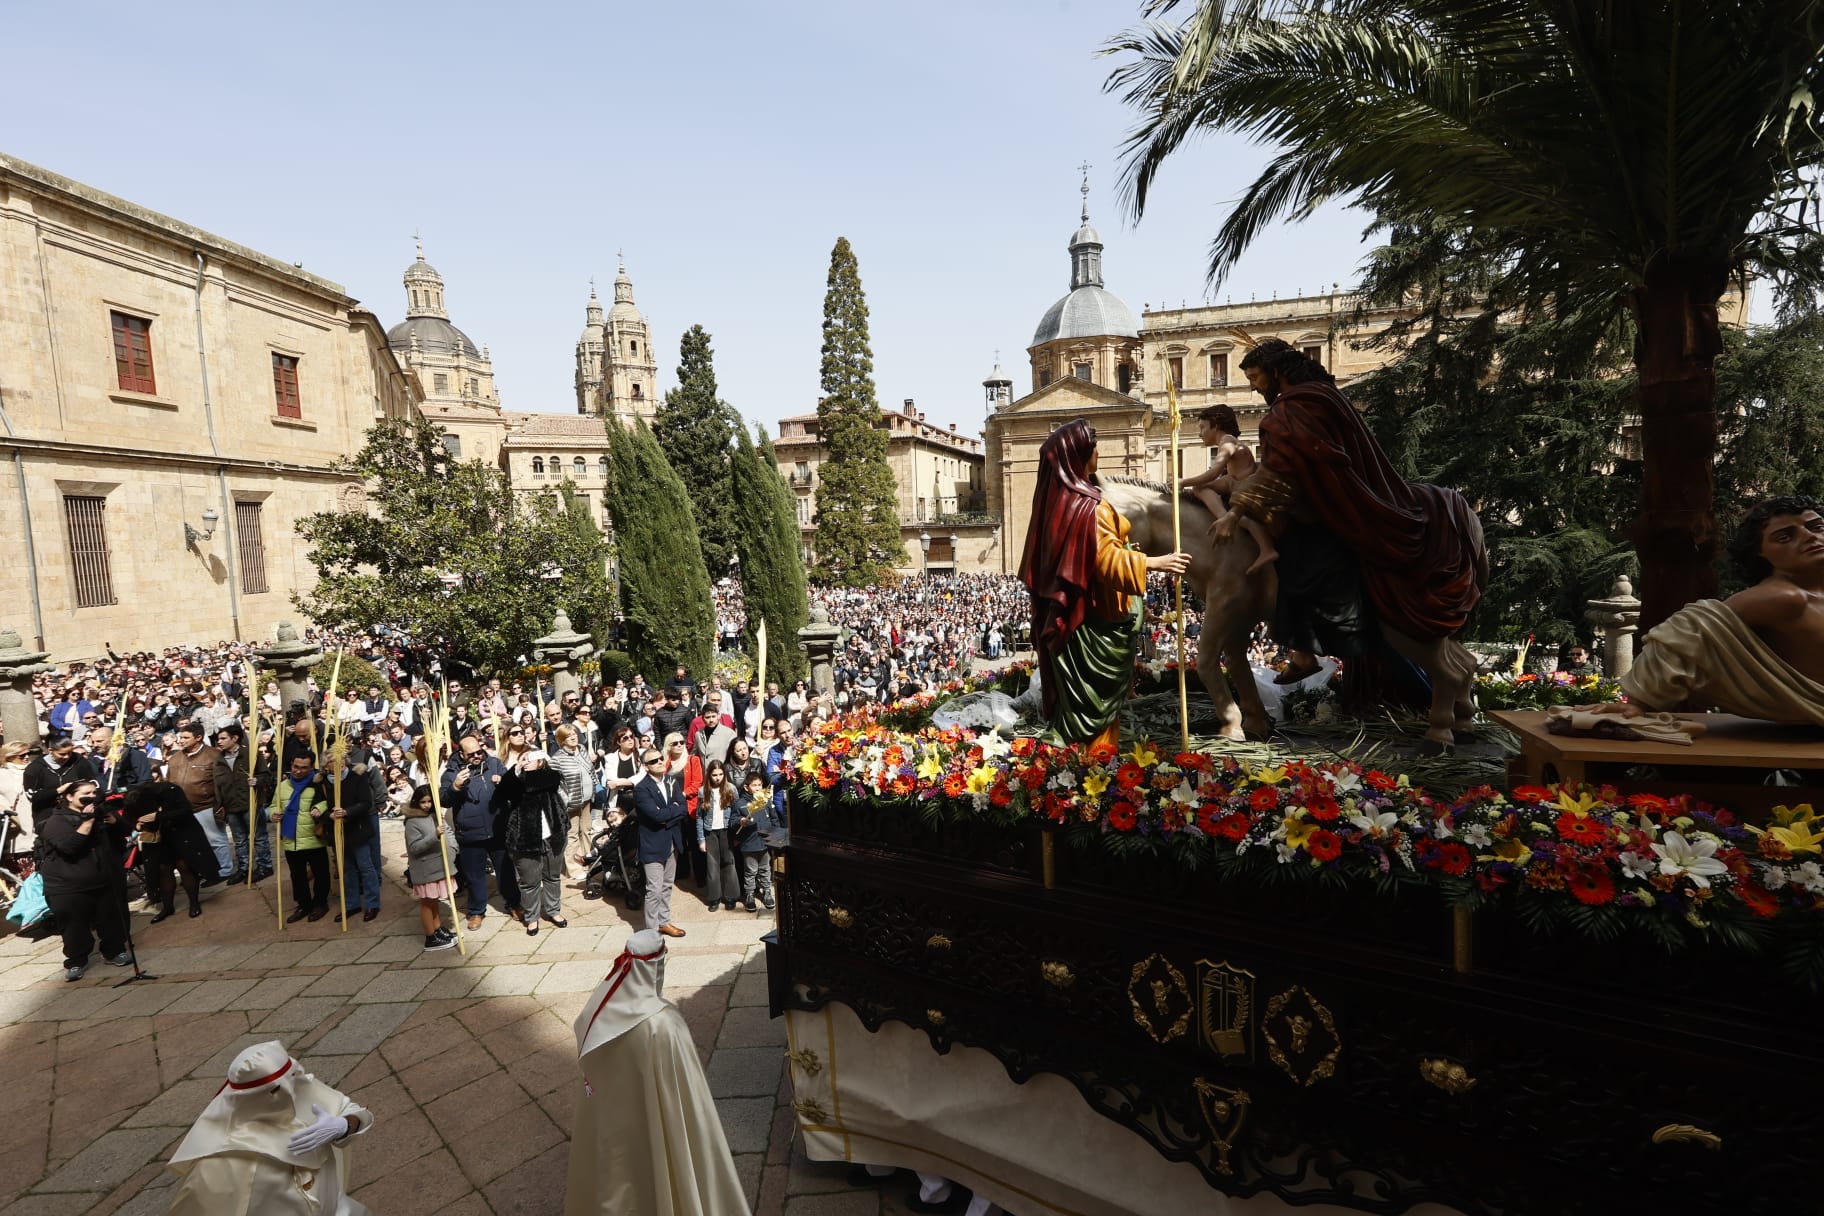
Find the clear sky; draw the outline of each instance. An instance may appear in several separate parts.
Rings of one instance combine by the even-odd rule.
[[[843,234],[855,245],[870,309],[877,389],[884,405],[914,397],[932,421],[980,431],[983,381],[998,349],[1019,393],[1029,386],[1023,352],[1043,311],[1069,287],[1066,242],[1078,223],[1080,161],[1091,163],[1091,217],[1105,238],[1105,282],[1135,309],[1202,298],[1207,240],[1265,155],[1240,141],[1206,139],[1165,171],[1148,214],[1136,228],[1116,205],[1118,147],[1132,117],[1101,88],[1111,65],[1096,49],[1138,17],[1139,0],[929,0],[912,6],[853,0],[615,4],[344,3],[102,6],[74,1],[15,6],[6,19],[8,109],[0,150],[186,221],[341,283],[391,326],[405,315],[401,278],[420,230],[455,324],[490,348],[504,406],[517,410],[573,411],[573,355],[593,274],[606,298],[620,248],[660,348],[662,385],[674,384],[678,334],[695,322],[712,332],[722,395],[753,421],[811,410],[818,390],[821,307],[831,245]],[[1218,293],[1238,301],[1350,282],[1363,255],[1361,213],[1333,211],[1266,235]]]

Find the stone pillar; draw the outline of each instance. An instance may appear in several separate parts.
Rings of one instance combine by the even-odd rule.
[[[1634,652],[1634,636],[1637,631],[1641,604],[1633,595],[1630,579],[1624,575],[1616,580],[1609,597],[1588,601],[1586,617],[1597,625],[1601,634],[1604,674],[1611,678],[1619,678],[1631,668]]]
[[[49,652],[35,652],[24,649],[20,634],[12,629],[0,631],[0,723],[4,728],[4,737],[7,742],[24,742],[37,745],[42,737],[32,692],[32,677],[54,669],[45,661]]]
[[[276,628],[274,643],[254,651],[254,661],[262,671],[262,686],[276,679],[279,689],[281,719],[294,703],[302,701],[308,705],[310,694],[308,684],[309,672],[326,657],[314,642],[302,640],[290,622],[280,622]]]
[[[840,628],[831,624],[826,609],[819,605],[813,607],[809,624],[798,631],[798,639],[809,660],[811,691],[815,694],[826,695],[833,694],[833,663],[835,649],[840,636]]]
[[[593,640],[589,634],[575,632],[566,612],[560,609],[556,614],[552,633],[535,640],[533,647],[533,659],[536,664],[549,664],[552,668],[551,682],[556,696],[560,700],[566,692],[580,692],[580,678],[577,666],[593,650]]]

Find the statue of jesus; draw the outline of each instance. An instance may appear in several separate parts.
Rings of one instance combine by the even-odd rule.
[[[1043,710],[1053,732],[1064,741],[1115,744],[1119,736],[1119,711],[1131,685],[1147,574],[1154,570],[1181,576],[1191,563],[1190,555],[1182,552],[1150,557],[1128,547],[1129,523],[1104,498],[1096,474],[1098,463],[1094,429],[1080,417],[1055,430],[1043,445],[1020,576],[1031,592],[1033,644],[1038,655]]]
[[[1696,705],[1769,721],[1824,725],[1824,515],[1810,497],[1788,496],[1769,499],[1754,506],[1741,521],[1730,544],[1731,558],[1753,585],[1726,600],[1700,600],[1680,610],[1646,634],[1640,655],[1620,681],[1629,701],[1624,715]]]

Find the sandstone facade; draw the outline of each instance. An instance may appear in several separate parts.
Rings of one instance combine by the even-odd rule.
[[[363,501],[362,488],[329,466],[357,449],[374,420],[413,417],[423,396],[417,382],[392,354],[379,321],[335,282],[24,162],[0,157],[0,370],[0,529],[16,538],[13,560],[0,567],[0,601],[7,619],[59,660],[126,648],[270,637],[277,621],[298,616],[290,598],[314,578],[293,521],[311,512]]]

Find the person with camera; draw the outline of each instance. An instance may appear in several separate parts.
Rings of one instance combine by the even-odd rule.
[[[457,754],[450,758],[441,779],[440,800],[451,816],[458,847],[457,858],[465,892],[465,913],[469,931],[479,930],[487,911],[487,872],[491,861],[497,876],[501,895],[514,919],[522,919],[519,888],[515,870],[503,843],[495,845],[498,788],[506,772],[497,759],[487,756],[481,741],[471,734],[458,737]]]
[[[155,894],[162,906],[150,923],[157,924],[174,915],[176,886],[180,879],[187,898],[189,917],[202,915],[199,893],[200,882],[216,878],[219,867],[214,852],[192,813],[188,799],[180,788],[160,775],[136,786],[125,795],[126,816],[138,829],[149,897]]]
[[[128,966],[125,877],[122,861],[123,832],[117,818],[98,801],[97,785],[91,778],[67,782],[34,795],[34,803],[41,815],[37,864],[44,883],[44,895],[62,932],[67,981],[79,980],[86,971],[98,932],[102,954],[111,965]]]

